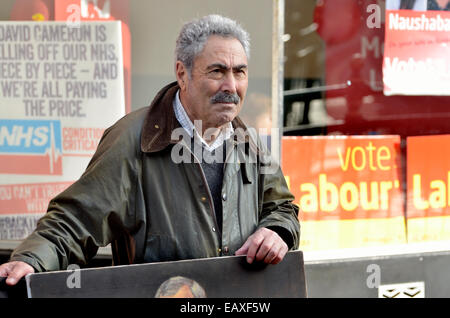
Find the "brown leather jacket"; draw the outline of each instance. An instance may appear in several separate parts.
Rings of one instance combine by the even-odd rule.
[[[233,254],[257,228],[266,227],[275,229],[291,247],[298,247],[300,231],[297,206],[292,204],[293,197],[278,166],[272,174],[261,174],[262,162],[250,163],[245,161],[252,151],[261,154],[259,144],[247,135],[240,141],[250,147],[238,147],[239,143],[235,138],[230,138],[234,148],[229,157],[234,160],[225,163],[222,192],[225,196],[223,202],[223,229],[219,231],[214,213],[213,203],[200,163],[175,163],[171,158],[171,150],[179,140],[171,140],[172,131],[180,126],[174,115],[172,102],[178,87],[175,82],[161,89],[150,106],[131,113],[106,130],[95,154],[81,178],[50,202],[47,213],[38,223],[36,230],[16,248],[10,259],[27,262],[38,271],[45,271],[65,269],[69,264],[85,264],[95,255],[99,247],[112,243],[114,264],[125,264],[210,257]],[[237,117],[233,122],[234,128],[246,128]]]

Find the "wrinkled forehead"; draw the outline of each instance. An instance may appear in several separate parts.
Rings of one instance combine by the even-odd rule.
[[[214,35],[209,37],[201,51],[196,56],[193,63],[203,67],[209,67],[215,65],[220,65],[229,68],[234,68],[238,67],[240,68],[247,67],[248,61],[246,53],[240,41],[237,38],[217,36]]]

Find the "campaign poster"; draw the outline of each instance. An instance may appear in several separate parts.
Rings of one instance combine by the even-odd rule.
[[[342,249],[406,243],[406,238],[400,163],[400,136],[317,136],[313,137],[282,137],[282,168],[289,187],[295,198],[295,202],[299,207],[299,217],[302,227],[300,249],[304,251]]]
[[[407,214],[408,242],[420,242],[444,240],[450,240],[450,135],[435,135],[431,136],[421,136],[409,137],[407,140]]]
[[[129,15],[130,7],[129,0],[54,0],[55,16],[55,21],[67,21],[75,23],[79,21],[121,21],[122,45],[123,75],[124,79],[125,99],[125,105],[126,113],[131,112],[131,35],[129,25]]]
[[[229,256],[187,260],[158,262],[153,263],[93,268],[75,269],[77,278],[73,279],[68,275],[73,275],[74,270],[39,273],[28,275],[26,281],[28,298],[180,298],[306,298],[307,294],[303,255],[302,251],[290,251],[285,256],[282,262],[274,266],[261,262],[247,263],[245,256]],[[229,303],[216,308],[216,313],[226,312],[230,313],[244,310],[239,305]],[[187,303],[180,308],[181,313],[193,313],[200,312]],[[217,277],[227,277],[221,283],[217,285]],[[216,316],[212,309],[207,315]],[[269,303],[265,311],[270,308]],[[2,291],[0,286],[0,296]]]
[[[327,127],[327,134],[362,135],[383,135],[398,134],[402,136],[420,135],[429,134],[430,129],[437,133],[448,133],[450,125],[450,119],[448,112],[449,96],[436,96],[430,95],[416,96],[400,95],[388,96],[384,95],[383,71],[383,55],[388,46],[385,42],[385,30],[388,26],[385,14],[388,3],[384,0],[322,0],[316,2],[316,7],[314,13],[314,21],[317,27],[317,31],[324,43],[325,73],[324,85],[328,89],[324,92],[325,104],[327,114],[331,119],[331,123]],[[410,50],[417,54],[421,50]],[[414,0],[406,2],[419,2]]]
[[[385,40],[383,64],[384,95],[435,95],[439,96],[450,95],[450,10],[450,5],[442,7],[438,6],[441,1],[416,0],[414,4],[409,6],[403,1],[387,0],[386,7],[386,17]]]
[[[84,22],[74,27],[65,22],[0,22],[0,240],[21,240],[33,231],[37,221],[46,211],[49,200],[66,188],[80,177],[95,151],[104,130],[125,114],[121,36],[121,22]]]
[[[40,21],[65,21],[73,25],[77,25],[82,21],[113,21],[117,20],[122,22],[122,39],[124,76],[125,98],[126,113],[131,112],[131,34],[128,26],[129,22],[129,0],[15,0],[10,15],[11,20],[23,21],[27,20]]]

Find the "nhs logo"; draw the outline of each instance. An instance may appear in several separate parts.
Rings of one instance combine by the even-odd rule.
[[[61,126],[60,121],[54,120],[12,120],[0,119],[0,173],[11,174],[32,174],[55,175],[62,175],[62,147]]]

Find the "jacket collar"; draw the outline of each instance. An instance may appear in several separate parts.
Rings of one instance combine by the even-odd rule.
[[[145,118],[141,135],[141,151],[151,153],[161,151],[171,144],[179,142],[180,141],[171,139],[172,132],[177,128],[182,127],[176,118],[173,107],[173,101],[179,88],[178,82],[172,82],[160,90],[152,102]],[[235,133],[233,137],[236,143],[248,142],[258,150],[257,143],[247,134],[242,133],[248,129],[240,118],[236,117],[232,122]]]

